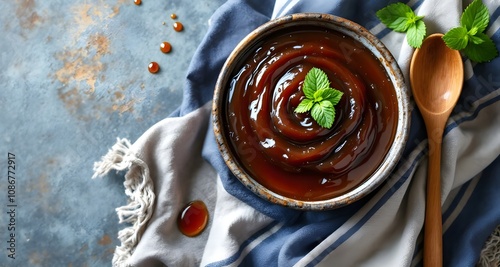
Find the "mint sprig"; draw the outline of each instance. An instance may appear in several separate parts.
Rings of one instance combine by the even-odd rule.
[[[377,17],[389,28],[397,32],[401,32],[406,33],[407,41],[409,45],[415,48],[419,48],[422,44],[423,41],[426,34],[426,28],[425,24],[422,19],[425,17],[421,16],[417,16],[411,8],[407,5],[403,3],[398,2],[398,3],[391,4],[383,8],[376,12]]]
[[[341,91],[334,89],[330,87],[330,82],[325,72],[318,68],[312,68],[306,75],[302,88],[305,97],[293,111],[297,113],[304,113],[309,111],[312,117],[321,127],[328,128],[332,127],[335,117],[335,108],[334,106],[338,104],[343,94]]]
[[[489,61],[498,56],[498,51],[495,44],[489,36],[484,33],[489,23],[489,12],[486,6],[479,0],[475,0],[463,11],[460,21],[460,26],[451,29],[443,36],[443,40],[449,48],[463,51],[466,56],[472,61],[479,62],[484,62]],[[426,35],[426,27],[422,16],[417,16],[409,6],[403,3],[395,3],[387,6],[376,12],[377,17],[389,28],[397,32],[404,32],[407,36],[407,41],[409,45],[419,49]]]
[[[464,11],[460,20],[460,26],[452,29],[443,36],[443,39],[448,47],[457,50],[462,50],[469,59],[476,62],[486,62],[498,56],[498,52],[495,45],[489,36],[487,36],[484,32],[489,23],[489,13],[487,7],[483,4],[481,0],[474,0]]]

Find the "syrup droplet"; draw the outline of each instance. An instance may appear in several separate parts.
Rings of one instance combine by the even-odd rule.
[[[176,19],[177,17],[178,16],[174,13],[173,12],[170,16],[171,19]]]
[[[159,71],[160,67],[158,63],[156,62],[151,62],[148,67],[149,72],[152,73],[157,73]]]
[[[143,2],[140,0],[134,0],[134,3],[137,5],[139,5]]]
[[[182,31],[183,29],[183,24],[180,22],[175,22],[173,25],[174,30],[178,32]]]
[[[160,45],[160,50],[164,53],[169,53],[171,50],[171,44],[168,42],[162,42]]]
[[[199,235],[205,228],[208,222],[208,211],[206,205],[200,200],[196,200],[187,204],[182,210],[179,214],[177,221],[178,227],[181,233],[189,237],[193,237]]]

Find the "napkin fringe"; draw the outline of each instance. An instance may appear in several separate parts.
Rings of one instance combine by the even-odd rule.
[[[477,266],[486,267],[495,267],[500,266],[500,226],[499,224],[486,242],[481,252],[481,255]]]
[[[92,179],[106,175],[111,170],[121,171],[128,170],[126,174],[124,183],[125,193],[128,197],[129,201],[127,205],[117,208],[116,211],[119,218],[119,223],[130,223],[131,226],[119,231],[118,235],[121,245],[116,247],[112,262],[115,267],[127,266],[127,261],[131,256],[153,212],[155,197],[153,184],[147,164],[139,158],[132,148],[132,144],[126,139],[117,138],[117,142],[99,162],[94,163],[94,174]]]

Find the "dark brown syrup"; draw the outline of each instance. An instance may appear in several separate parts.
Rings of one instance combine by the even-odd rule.
[[[178,216],[177,222],[180,232],[185,235],[189,237],[193,237],[198,235],[206,228],[208,221],[208,211],[206,206],[204,202],[200,200],[196,200],[187,204],[181,211]]]

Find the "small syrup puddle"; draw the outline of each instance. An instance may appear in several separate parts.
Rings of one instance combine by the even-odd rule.
[[[181,233],[189,237],[193,237],[198,235],[205,229],[208,222],[208,211],[206,205],[200,200],[196,200],[187,204],[181,211],[178,216],[177,220],[177,224],[179,229]]]

